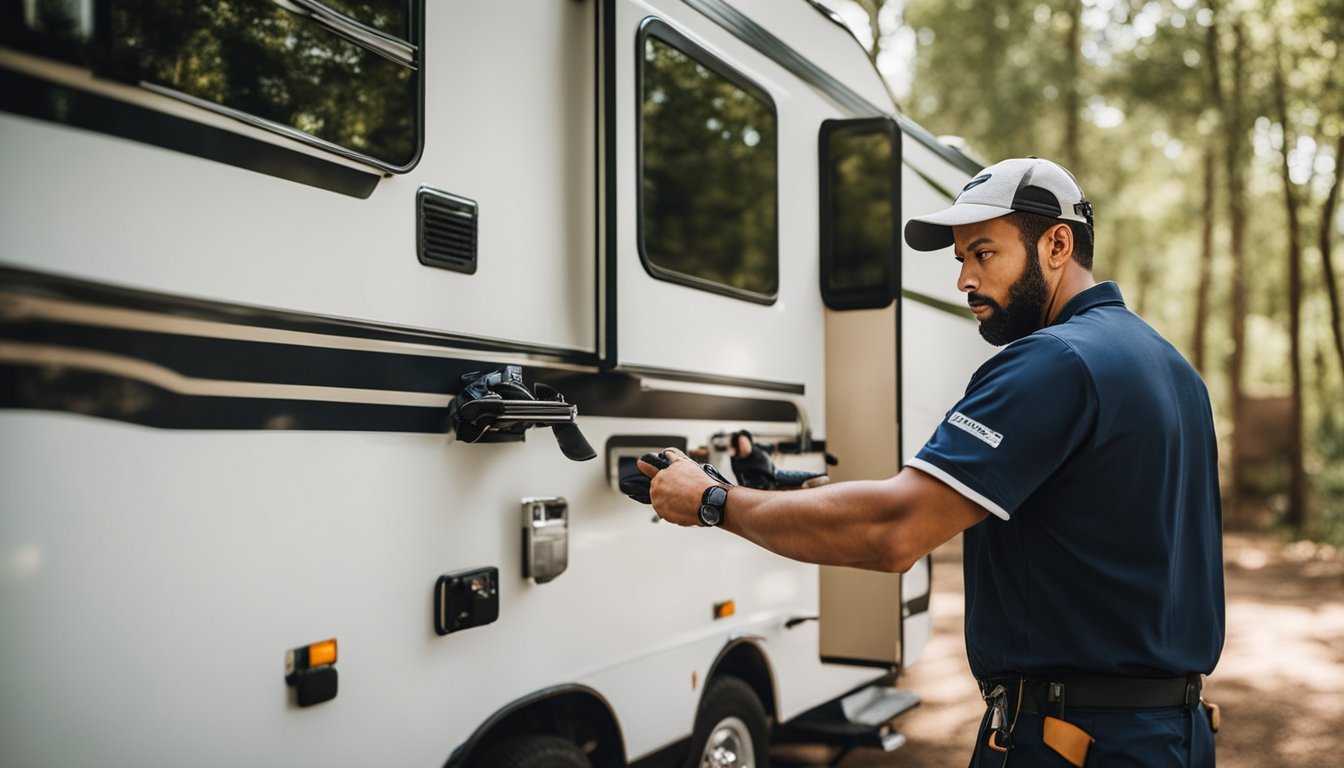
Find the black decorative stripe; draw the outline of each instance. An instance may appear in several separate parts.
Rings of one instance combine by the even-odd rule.
[[[385,390],[402,392],[443,393],[458,390],[462,375],[475,371],[494,370],[499,364],[472,360],[230,339],[92,326],[48,321],[5,324],[0,336],[7,340],[108,353],[154,364],[191,378],[198,379]]]
[[[324,430],[446,433],[446,409],[342,402],[236,397],[212,397],[183,395],[145,382],[109,374],[49,366],[36,367],[0,364],[0,407],[69,412],[160,428],[208,430]]]
[[[419,344],[454,349],[524,355],[555,362],[582,365],[595,364],[591,353],[546,346],[474,337],[392,325],[203,300],[125,288],[31,271],[0,267],[0,287],[31,295],[71,300],[92,305],[151,312],[171,316],[256,328],[299,332],[366,340]]]
[[[54,291],[73,305],[127,308],[164,315],[164,327],[130,329],[100,325],[97,317],[77,321],[59,317],[60,313],[0,315],[0,340],[8,357],[0,365],[0,408],[25,408],[74,412],[162,428],[205,429],[282,429],[423,432],[444,432],[446,407],[380,403],[376,400],[439,394],[445,398],[462,390],[464,373],[498,369],[502,364],[464,357],[417,353],[389,346],[387,351],[342,348],[343,333],[328,334],[332,347],[176,333],[170,323],[178,300],[156,295],[155,307],[134,306],[135,292],[109,288],[103,296],[116,301],[97,303],[98,286],[51,277],[43,284],[32,273],[0,270],[0,288],[43,297],[51,292],[30,290],[35,282],[57,290],[77,286],[84,299],[76,301],[67,289]],[[523,361],[525,381],[549,383],[576,405],[581,416],[732,421],[798,422],[799,414],[792,401],[763,398],[737,397],[645,389],[638,376],[627,373],[583,369]],[[188,301],[191,311],[221,323],[234,312],[248,321],[237,325],[263,327],[260,321],[277,315],[246,309]],[[296,390],[276,390],[277,397],[256,397],[258,385],[326,387],[332,392],[297,391],[304,399],[290,399]],[[282,314],[283,319],[325,329],[329,319]],[[330,328],[347,332],[364,326],[336,325]],[[11,284],[4,278],[18,275],[30,279]],[[406,331],[387,331],[403,341]],[[204,384],[212,394],[196,394]],[[446,347],[448,338],[432,337]],[[692,376],[668,371],[668,377]]]
[[[377,184],[379,175],[362,171],[219,128],[52,82],[0,67],[0,109],[28,117],[55,122],[140,142],[362,199],[370,196]]]
[[[908,601],[904,604],[905,612],[907,618],[920,614],[928,612],[930,608],[931,593],[927,592],[925,594],[917,598]]]
[[[983,164],[940,141],[926,129],[903,115],[897,115],[897,119],[902,131],[922,145],[960,169],[970,174],[977,174],[984,168]],[[954,194],[948,196],[954,198]]]
[[[902,298],[918,303],[943,312],[951,314],[968,321],[973,321],[974,319],[969,310],[969,306],[949,302],[907,289],[902,289]]]
[[[795,422],[799,419],[796,406],[791,401],[734,397],[645,389],[638,378],[620,373],[576,373],[543,369],[525,369],[539,380],[556,387],[568,401],[577,405],[580,415],[631,418],[668,418],[741,421]]]
[[[621,365],[616,370],[645,378],[657,378],[698,383],[738,387],[800,395],[805,394],[805,386],[801,384],[763,380],[704,373],[691,373],[648,366],[628,365]]]
[[[722,0],[684,0],[687,4],[806,82],[833,101],[839,107],[856,116],[881,116],[887,113],[873,104],[741,12]]]

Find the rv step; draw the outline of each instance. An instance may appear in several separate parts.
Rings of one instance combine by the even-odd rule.
[[[781,726],[776,733],[776,740],[784,742],[799,742],[822,743],[847,747],[875,747],[891,752],[905,744],[905,738],[889,721],[919,704],[920,699],[914,692],[882,685],[872,685],[811,710]]]

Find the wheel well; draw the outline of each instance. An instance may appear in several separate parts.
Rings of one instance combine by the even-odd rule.
[[[768,716],[773,722],[777,717],[776,694],[773,672],[764,653],[751,638],[740,638],[729,643],[721,653],[706,678],[706,684],[717,676],[728,675],[741,679],[751,687],[761,702]]]
[[[479,759],[503,741],[526,735],[551,734],[572,741],[586,752],[594,768],[625,765],[624,745],[619,727],[609,705],[601,695],[591,689],[575,685],[543,690],[513,702],[492,715],[448,759],[445,768],[477,768]]]

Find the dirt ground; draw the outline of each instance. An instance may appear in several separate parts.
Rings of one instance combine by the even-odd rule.
[[[1229,534],[1225,537],[1228,636],[1222,657],[1205,690],[1206,698],[1222,706],[1223,725],[1216,739],[1219,768],[1266,768],[1344,765],[1344,633],[1344,552],[1303,542],[1287,544],[1265,535]],[[935,617],[934,635],[921,660],[899,683],[921,694],[923,704],[895,721],[909,743],[888,755],[876,750],[854,750],[837,763],[842,768],[889,768],[965,766],[983,709],[967,667],[962,632],[963,612],[959,537],[934,554],[932,610]],[[825,764],[824,749],[800,756],[805,764]]]

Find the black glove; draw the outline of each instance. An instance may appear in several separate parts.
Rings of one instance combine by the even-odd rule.
[[[635,458],[622,458],[619,465],[618,484],[621,491],[634,500],[644,504],[651,504],[650,495],[651,478],[640,472]],[[660,453],[646,453],[639,459],[661,470],[667,468],[671,462]],[[733,485],[712,464],[704,463],[699,465],[706,475],[716,482],[725,485]]]
[[[743,430],[733,434],[730,439],[733,449],[731,464],[734,473],[742,485],[753,488],[769,490],[798,488],[809,480],[824,476],[825,472],[818,473],[795,470],[782,470],[777,468],[767,454],[764,447],[756,443],[750,432]],[[741,455],[737,449],[741,438],[746,438],[748,445],[746,455]]]

